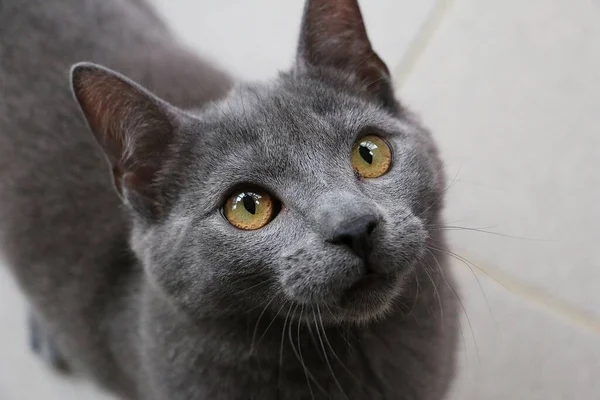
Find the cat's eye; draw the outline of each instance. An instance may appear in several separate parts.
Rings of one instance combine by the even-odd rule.
[[[390,169],[392,157],[391,150],[384,140],[378,136],[374,135],[369,135],[363,137],[356,142],[352,149],[351,160],[352,166],[359,175],[364,178],[376,178],[385,174]]]
[[[234,226],[243,230],[254,230],[259,229],[265,226],[275,217],[276,211],[276,202],[265,190],[255,187],[235,191],[227,200],[224,206],[223,212],[226,219]]]

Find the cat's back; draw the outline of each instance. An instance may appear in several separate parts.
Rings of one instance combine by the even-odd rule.
[[[70,358],[97,369],[91,373],[110,386],[128,373],[118,370],[106,341],[118,327],[118,318],[128,318],[130,308],[136,306],[126,302],[135,286],[135,268],[128,249],[128,223],[110,177],[109,166],[84,121],[70,90],[69,73],[72,65],[83,60],[104,65],[125,74],[179,107],[195,107],[224,94],[229,87],[228,79],[181,46],[144,0],[0,0],[0,260],[6,261],[32,306],[56,328],[55,337],[64,349],[78,350]],[[117,335],[122,343],[132,334],[119,331]],[[106,314],[112,314],[112,324],[102,323]]]
[[[91,135],[87,132],[73,100],[68,81],[69,68],[75,62],[95,59],[122,68],[127,66],[126,58],[133,64],[136,53],[142,54],[146,51],[143,47],[151,42],[151,30],[147,28],[151,11],[141,1],[90,0],[3,0],[0,5],[0,170],[3,174],[2,181],[6,184],[8,179],[18,179],[9,172],[19,169],[22,175],[40,176],[28,170],[52,164],[50,159],[65,151],[69,147],[84,143],[93,144]],[[167,31],[158,22],[154,31],[158,35]],[[124,48],[130,48],[130,57],[123,57]],[[86,155],[94,157],[95,152],[88,150]]]
[[[23,118],[45,125],[54,117],[79,129],[83,124],[69,87],[69,70],[73,64],[82,61],[91,61],[119,71],[179,107],[193,107],[219,96],[229,87],[227,78],[182,47],[145,0],[1,0],[0,6],[0,87],[2,102],[2,124],[19,124]],[[87,130],[76,135],[58,132],[48,126],[50,137],[63,136],[79,140],[90,140]],[[27,132],[13,133],[2,131],[1,137],[27,135]],[[64,121],[67,116],[74,120]]]
[[[69,73],[72,64],[82,61],[89,61],[101,64],[125,74],[179,107],[196,107],[225,93],[229,86],[227,78],[181,46],[144,0],[0,0],[0,258],[6,258],[24,288],[31,293],[50,292],[60,281],[62,290],[75,278],[84,289],[81,274],[95,280],[94,266],[103,277],[108,273],[101,264],[111,262],[114,248],[126,244],[127,228],[121,204],[113,188],[107,163],[82,117],[70,90]],[[65,289],[62,294],[66,297],[80,294]],[[61,296],[61,291],[47,295]]]
[[[184,48],[173,38],[168,29],[144,0],[0,0],[0,190],[0,209],[6,209],[11,203],[20,204],[17,209],[26,209],[25,204],[38,210],[57,208],[65,219],[68,215],[62,208],[67,204],[71,207],[84,204],[80,211],[97,207],[118,209],[120,204],[113,190],[105,160],[83,120],[70,89],[69,72],[74,62],[89,61],[104,65],[125,74],[179,107],[196,107],[223,94],[230,85],[227,78]]]

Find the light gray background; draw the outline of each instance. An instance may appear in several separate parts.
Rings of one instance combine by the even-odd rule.
[[[471,263],[455,262],[464,307],[459,376],[450,400],[519,400],[600,399],[600,198],[600,23],[600,2],[593,0],[365,0],[361,1],[373,45],[394,72],[400,95],[419,113],[434,132],[440,144],[452,184],[448,192],[447,225],[477,228],[513,236],[509,238],[482,232],[455,230],[450,232],[455,252]],[[184,41],[247,79],[265,79],[291,64],[303,0],[154,0]],[[29,353],[26,345],[24,304],[5,268],[0,268],[0,400],[31,399],[108,399],[83,381],[58,377],[48,371]]]

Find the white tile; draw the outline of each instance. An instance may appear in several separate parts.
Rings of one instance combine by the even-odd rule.
[[[304,0],[219,0],[152,0],[171,24],[174,30],[183,40],[194,48],[219,62],[240,77],[248,79],[262,79],[276,75],[276,70],[290,68],[294,59]],[[360,2],[370,37],[376,50],[392,69],[398,64],[414,35],[425,20],[435,0],[364,0]]]
[[[547,400],[580,399],[591,400],[600,398],[600,336],[580,327],[571,325],[569,320],[559,318],[542,307],[531,305],[482,274],[475,275],[464,266],[457,264],[455,269],[460,281],[460,296],[465,307],[462,328],[463,338],[460,345],[459,361],[460,369],[450,400]]]
[[[600,254],[597,250],[600,234],[600,138],[598,126],[598,112],[600,105],[600,2],[588,0],[567,2],[542,0],[489,2],[474,0],[457,0],[431,44],[402,89],[408,104],[421,113],[424,120],[434,131],[448,166],[449,179],[458,178],[450,189],[447,204],[448,224],[470,227],[485,227],[489,230],[515,236],[542,240],[508,239],[482,233],[454,232],[452,236],[457,251],[466,250],[478,257],[600,316],[600,291],[596,290],[600,277]]]
[[[0,399],[5,400],[53,399],[68,400],[112,400],[86,381],[78,378],[62,376],[53,372],[39,359],[31,352],[28,343],[28,335],[26,323],[27,312],[25,303],[6,267],[0,261]]]

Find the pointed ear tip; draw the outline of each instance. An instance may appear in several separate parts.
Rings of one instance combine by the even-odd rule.
[[[72,86],[78,85],[83,79],[94,76],[94,75],[99,76],[116,75],[115,72],[101,65],[90,62],[84,61],[72,65],[70,69],[70,79]]]
[[[98,72],[104,69],[96,64],[89,62],[79,62],[72,65],[70,69],[70,77],[72,82],[78,81],[82,78],[88,74],[92,72]]]

